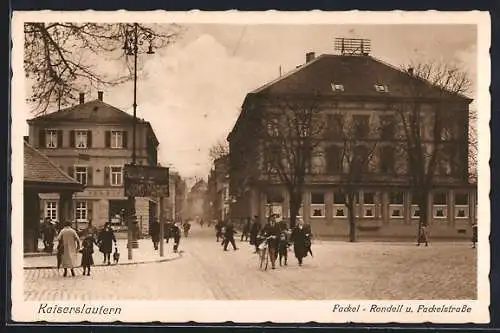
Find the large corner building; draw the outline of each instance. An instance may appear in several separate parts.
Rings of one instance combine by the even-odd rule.
[[[231,209],[231,216],[236,219],[259,215],[263,220],[271,212],[289,218],[289,197],[284,185],[270,180],[263,166],[261,138],[254,127],[264,126],[260,120],[273,106],[268,102],[274,98],[300,99],[317,98],[320,102],[326,132],[334,135],[326,135],[318,151],[313,155],[310,169],[306,177],[304,196],[299,215],[312,226],[313,232],[318,235],[346,238],[349,232],[347,213],[342,194],[338,191],[343,172],[338,163],[338,149],[330,149],[335,143],[336,117],[342,117],[356,124],[360,136],[378,126],[382,128],[374,160],[370,164],[370,174],[360,189],[356,209],[357,226],[360,237],[414,237],[419,219],[419,211],[412,199],[407,160],[399,155],[393,145],[394,133],[398,131],[397,117],[389,106],[405,99],[403,85],[414,78],[408,73],[366,54],[358,55],[321,55],[316,57],[313,53],[307,53],[306,62],[289,73],[247,94],[238,119],[228,138],[230,146],[230,193],[235,199]],[[431,195],[428,214],[431,218],[430,232],[433,237],[470,237],[472,224],[477,217],[477,185],[468,179],[468,119],[470,99],[463,96],[455,96],[453,101],[442,101],[447,96],[436,97],[431,94],[421,103],[430,109],[437,103],[450,102],[456,112],[454,119],[459,125],[453,127],[458,165],[444,159],[440,161]]]

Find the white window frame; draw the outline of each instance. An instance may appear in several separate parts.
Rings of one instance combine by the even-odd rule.
[[[88,148],[87,144],[88,140],[88,130],[84,129],[76,129],[74,132],[75,138],[74,136],[75,142],[75,148],[80,149],[84,149]],[[79,138],[83,138],[83,141],[80,142]],[[80,143],[82,143],[81,147],[80,144]]]
[[[333,83],[332,81],[331,85],[332,91],[337,92],[343,92],[344,90],[344,85],[342,84]]]
[[[347,213],[347,208],[345,204],[334,204],[332,214],[334,218],[340,218],[342,219],[347,218],[348,212]],[[341,216],[336,214],[338,210],[342,210],[343,211],[343,215]]]
[[[405,193],[404,193],[400,191],[393,191],[402,193],[403,197],[403,202],[401,203],[393,203],[391,202],[392,198],[392,192],[388,192],[389,209],[388,213],[389,215],[389,219],[403,219],[405,214],[405,210],[404,199]],[[393,216],[393,212],[397,210],[398,210],[402,213],[401,214],[397,216]]]
[[[58,148],[58,131],[54,129],[49,129],[45,131],[45,147],[47,148],[54,149]],[[54,140],[52,140],[50,139],[54,138]]]
[[[75,202],[75,220],[78,222],[87,222],[88,220],[88,202],[85,200],[79,200]]]
[[[463,205],[456,205],[455,208],[455,218],[458,219],[468,219],[470,216],[469,206]],[[462,210],[464,211],[464,216],[459,216],[459,211]]]
[[[310,214],[309,214],[311,218],[322,218],[326,217],[326,193],[324,192],[318,191],[314,191],[310,193],[311,200],[310,207]],[[323,196],[323,203],[312,203],[312,198],[313,194],[322,194]],[[314,212],[317,208],[321,210],[321,215],[315,216],[314,217]]]
[[[49,201],[45,201],[44,217],[46,218],[50,218],[51,221],[58,221],[58,202],[55,200],[47,200]],[[53,212],[53,216],[52,214]]]
[[[110,147],[113,149],[122,149],[123,147],[123,135],[124,131],[114,130],[112,130],[110,134]]]
[[[446,219],[448,216],[448,209],[447,205],[445,205],[433,204],[433,218],[438,219]],[[444,214],[442,215],[444,216],[438,216],[437,213],[440,210],[442,210]]]
[[[363,207],[363,217],[366,218],[376,218],[376,204],[364,204]],[[367,214],[370,209],[372,212],[372,214],[370,215]]]
[[[87,185],[88,183],[88,166],[84,165],[75,165],[74,168],[74,178],[79,182],[84,185]],[[85,181],[84,183],[79,180],[78,177],[79,174],[84,174],[85,176]],[[79,168],[85,168],[85,173],[81,172],[77,170]]]
[[[400,219],[404,218],[404,205],[398,204],[390,204],[389,207],[389,218],[392,219]],[[400,213],[400,215],[393,215],[393,211],[394,213],[395,211],[399,211]]]
[[[467,204],[455,204],[455,208],[454,210],[455,214],[455,218],[460,219],[468,219],[470,216],[470,210],[469,205],[470,197],[469,193],[465,192],[456,192],[458,193],[454,193],[454,202],[456,202],[456,195],[459,194],[465,194],[467,197]],[[457,216],[460,214],[458,214],[460,210],[463,210],[465,212],[464,216]]]
[[[420,214],[420,210],[419,205],[413,204],[411,206],[411,219],[419,219],[420,217],[420,215],[417,215],[416,217],[415,213],[417,210]]]
[[[377,92],[380,92],[385,93],[389,92],[389,89],[387,85],[379,84],[375,84],[374,87]]]
[[[118,186],[123,186],[123,166],[119,165],[110,165],[110,185],[120,187]],[[120,181],[117,183],[113,182],[114,178],[114,174],[118,174],[120,175],[119,177]],[[119,168],[120,170],[120,172],[115,172],[114,173],[113,168]]]
[[[269,136],[273,137],[277,137],[280,135],[279,124],[277,119],[271,119],[267,124],[267,131]]]

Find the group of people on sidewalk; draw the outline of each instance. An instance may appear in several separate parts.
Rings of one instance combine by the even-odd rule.
[[[299,266],[301,266],[305,257],[309,254],[312,256],[311,243],[311,229],[309,224],[305,224],[302,220],[298,220],[296,226],[290,229],[285,221],[277,222],[277,215],[271,215],[268,219],[267,223],[262,227],[258,215],[253,218],[248,218],[242,226],[240,241],[248,241],[255,249],[254,253],[259,253],[261,244],[267,242],[272,268],[275,269],[278,257],[280,266],[288,264],[288,253],[289,249],[293,244],[294,254],[298,261]],[[221,241],[224,251],[227,251],[228,245],[231,244],[234,250],[237,250],[234,237],[237,232],[234,228],[234,224],[229,220],[224,222],[220,221],[215,224],[216,238],[217,242]]]
[[[94,245],[98,246],[99,250],[103,255],[103,263],[111,266],[111,255],[114,242],[115,248],[115,252],[112,257],[117,264],[120,256],[116,244],[117,242],[110,222],[105,224],[103,229],[99,231],[89,223],[88,228],[83,231],[83,237],[80,237],[75,229],[72,228],[72,222],[63,223],[59,230],[50,220],[46,219],[43,224],[42,228],[44,247],[44,251],[52,253],[54,245],[54,238],[57,242],[56,254],[58,270],[61,266],[64,270],[63,276],[67,276],[69,268],[72,277],[76,275],[74,269],[80,266],[83,268],[83,275],[90,276],[91,267],[94,263],[93,255],[94,251]],[[80,265],[78,264],[77,255],[80,251],[82,255]]]
[[[171,237],[174,241],[173,248],[173,252],[177,254],[181,237],[181,223],[179,222],[167,221],[169,222],[164,223],[164,233],[163,237],[168,244]],[[161,232],[160,231],[161,227],[159,221],[154,221],[151,226],[150,233],[153,244],[155,250],[158,250],[159,246]],[[187,237],[189,231],[190,225],[187,221],[184,225],[188,224],[189,226],[186,233],[186,225],[184,228],[185,237]]]

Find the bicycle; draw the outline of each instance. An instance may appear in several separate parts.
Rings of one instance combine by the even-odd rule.
[[[259,251],[259,268],[262,270],[267,270],[269,263],[270,259],[269,242],[270,239],[275,238],[275,236],[270,236],[265,238],[264,238],[258,247]]]

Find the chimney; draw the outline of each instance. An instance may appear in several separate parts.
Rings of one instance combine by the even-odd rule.
[[[80,93],[79,96],[79,102],[80,104],[84,104],[85,102],[85,95],[84,93]]]
[[[414,69],[411,67],[409,67],[408,70],[407,70],[410,75],[413,75],[414,73]]]
[[[310,63],[309,62],[315,59],[315,52],[309,52],[307,53],[306,54],[306,63]]]
[[[103,101],[103,91],[98,91],[98,99],[99,101]]]

